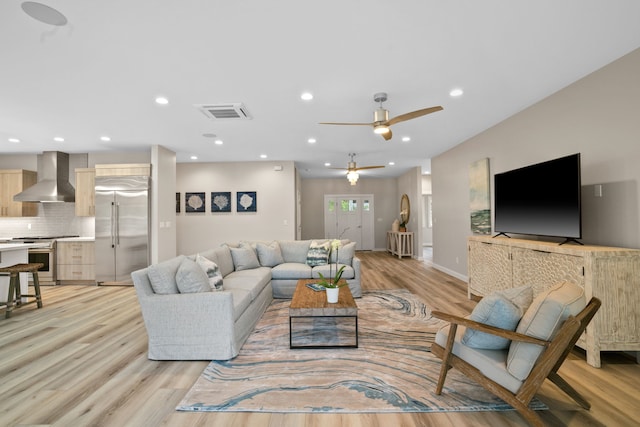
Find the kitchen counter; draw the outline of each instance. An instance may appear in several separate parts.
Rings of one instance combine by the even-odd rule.
[[[12,251],[21,250],[27,250],[30,248],[36,248],[47,247],[50,245],[47,243],[5,243],[0,245],[0,252]],[[6,266],[1,261],[0,262],[0,266]]]
[[[55,240],[58,242],[93,242],[95,241],[95,237],[73,237],[71,238],[61,238]]]

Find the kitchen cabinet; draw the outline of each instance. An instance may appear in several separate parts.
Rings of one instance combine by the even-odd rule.
[[[640,351],[640,250],[599,246],[560,245],[556,243],[501,237],[473,236],[468,238],[468,288],[469,298],[473,295],[484,296],[498,290],[528,285],[532,287],[535,296],[561,281],[571,281],[584,288],[586,300],[596,296],[603,304],[578,342],[578,346],[586,350],[588,363],[595,367],[600,367],[600,351]]]
[[[37,182],[37,172],[19,169],[9,169],[7,170],[0,170],[0,217],[10,217],[37,216],[38,212],[38,204],[34,202],[17,202],[13,201],[13,196],[19,193],[33,185]]]
[[[95,241],[90,241],[57,240],[57,280],[62,284],[70,281],[75,282],[89,282],[95,285]]]
[[[95,168],[75,168],[76,182],[76,191],[75,210],[76,216],[95,216]]]
[[[151,164],[99,164],[95,166],[96,176],[151,176],[150,172]]]

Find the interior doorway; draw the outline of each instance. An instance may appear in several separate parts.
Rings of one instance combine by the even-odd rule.
[[[374,233],[374,198],[372,194],[354,195],[346,195],[326,194],[324,197],[324,224],[325,238],[338,238],[347,239],[356,242],[356,250],[373,250],[375,238]]]

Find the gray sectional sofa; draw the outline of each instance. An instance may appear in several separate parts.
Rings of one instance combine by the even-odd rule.
[[[329,277],[329,264],[309,266],[311,240],[281,240],[270,242],[241,242],[227,244],[189,256],[182,255],[131,273],[140,305],[149,340],[148,347],[148,358],[154,360],[227,360],[235,357],[273,298],[291,298],[298,280],[305,278],[319,278],[319,273]],[[354,297],[360,297],[362,293],[360,283],[360,261],[355,255],[355,243],[343,239],[342,246],[337,252],[337,266],[346,265],[344,276]],[[215,272],[211,268],[205,273],[197,264],[202,258],[215,263]],[[221,276],[222,286],[220,291],[212,291],[214,276]],[[333,261],[332,272],[336,271],[336,252],[330,255]],[[313,241],[314,245],[325,243],[325,238]]]

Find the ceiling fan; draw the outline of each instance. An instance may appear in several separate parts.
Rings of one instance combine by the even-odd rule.
[[[351,160],[348,164],[348,168],[333,168],[331,169],[347,170],[347,177],[351,185],[355,185],[359,177],[358,171],[368,169],[382,168],[386,167],[381,165],[375,166],[367,166],[357,167],[355,160],[354,162],[355,153],[349,153]]]
[[[336,125],[357,125],[372,126],[374,129],[374,133],[382,135],[383,138],[388,141],[392,138],[392,134],[390,126],[401,122],[420,117],[444,109],[440,106],[436,106],[418,110],[400,115],[393,118],[389,119],[389,111],[383,108],[382,103],[387,100],[387,94],[383,92],[374,94],[374,101],[380,103],[380,107],[374,111],[374,121],[371,123],[350,123],[328,122],[322,122],[319,124]]]

